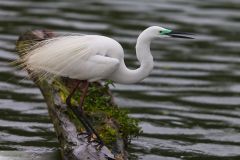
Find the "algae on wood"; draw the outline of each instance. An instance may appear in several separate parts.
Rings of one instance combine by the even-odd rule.
[[[139,134],[140,130],[137,124],[136,120],[132,119],[127,116],[127,112],[120,110],[113,102],[111,93],[109,92],[108,83],[102,85],[96,82],[90,84],[87,96],[84,102],[84,111],[98,133],[106,145],[102,148],[98,150],[96,147],[94,142],[88,143],[86,136],[78,133],[84,132],[84,128],[73,113],[65,103],[66,98],[70,91],[76,83],[76,80],[62,77],[54,77],[50,79],[46,79],[42,78],[28,70],[29,75],[30,77],[40,89],[44,97],[48,107],[49,115],[53,123],[61,148],[62,157],[67,160],[71,160],[102,159],[100,160],[109,159],[115,159],[119,160],[123,159],[127,159],[127,155],[126,148],[131,139]],[[30,31],[22,35],[18,40],[16,49],[20,56],[20,57],[24,56],[24,52],[34,49],[36,42],[56,36],[51,32],[47,30],[33,30],[35,31]],[[74,97],[75,104],[82,93],[78,90]]]

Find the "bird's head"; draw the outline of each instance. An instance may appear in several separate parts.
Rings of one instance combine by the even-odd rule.
[[[161,27],[157,26],[153,26],[148,28],[144,31],[147,32],[148,36],[152,37],[153,38],[159,38],[157,37],[164,38],[169,38],[167,37],[174,38],[179,38],[192,39],[194,39],[190,36],[194,34],[190,33],[175,31]]]

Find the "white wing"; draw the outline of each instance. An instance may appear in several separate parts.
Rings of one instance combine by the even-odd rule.
[[[72,63],[73,64],[71,68],[66,67],[64,72],[71,74],[69,76],[69,77],[75,79],[87,79],[90,81],[96,81],[98,80],[107,78],[111,73],[115,71],[119,64],[119,60],[114,58],[102,56],[100,55],[94,55],[96,56],[92,56],[86,61],[82,61],[81,59],[78,63],[76,60],[76,64]]]
[[[105,54],[100,52],[106,52],[106,49],[102,50],[102,47],[97,48],[95,47],[100,45],[94,45],[95,42],[97,44],[96,37],[88,36],[64,36],[50,39],[43,42],[35,49],[26,54],[23,59],[24,63],[26,67],[34,72],[42,71],[47,73],[51,73],[62,76],[83,80],[95,81],[96,80],[102,79],[107,77],[115,70],[119,63],[119,60],[115,58],[105,57]]]

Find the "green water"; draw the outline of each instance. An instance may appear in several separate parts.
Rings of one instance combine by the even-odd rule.
[[[143,133],[138,139],[134,139],[129,149],[130,156],[145,160],[240,160],[240,83],[240,56],[239,52],[240,46],[240,1],[236,0],[203,0],[199,1],[179,0],[88,0],[54,1],[0,0],[0,160],[14,160],[37,159],[48,160],[59,159],[59,146],[51,123],[48,117],[47,109],[40,91],[27,77],[27,73],[9,66],[9,62],[18,58],[14,51],[15,42],[20,34],[30,29],[45,28],[60,32],[72,32],[88,34],[99,34],[111,37],[119,41],[125,49],[125,55],[128,66],[135,69],[138,65],[134,48],[137,36],[143,29],[153,25],[159,25],[170,29],[196,33],[196,40],[174,40],[170,39],[154,41],[151,47],[155,62],[155,66],[151,75],[140,83],[129,85],[122,85],[116,84],[116,88],[112,88],[116,102],[119,106],[129,109],[132,117],[139,119]]]

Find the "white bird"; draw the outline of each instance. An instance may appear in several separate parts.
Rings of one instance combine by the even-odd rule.
[[[187,36],[191,34],[180,32],[175,32],[171,30],[156,26],[152,26],[144,30],[138,37],[136,45],[136,56],[140,63],[140,67],[134,70],[128,69],[125,64],[124,59],[124,51],[121,45],[116,41],[108,37],[96,35],[76,35],[62,36],[49,38],[38,43],[25,53],[24,57],[22,59],[23,64],[26,68],[34,73],[38,73],[51,74],[84,81],[84,89],[79,111],[82,111],[82,104],[88,88],[88,82],[92,82],[104,79],[108,79],[118,83],[126,84],[139,82],[149,75],[154,66],[153,57],[150,51],[150,44],[153,39],[158,38],[165,38],[169,37],[182,38],[192,38]],[[71,93],[67,99],[67,105],[71,106],[70,100],[76,88]],[[76,87],[80,84],[80,81],[79,82]]]
[[[153,58],[150,51],[150,43],[155,38],[175,37],[182,38],[191,38],[186,36],[179,35],[183,33],[173,31],[157,26],[153,26],[144,30],[138,37],[136,45],[136,54],[141,66],[137,69],[133,70],[127,68],[124,61],[124,52],[122,46],[116,41],[108,37],[96,35],[76,35],[55,37],[39,42],[36,47],[24,55],[23,62],[27,68],[34,72],[42,71],[43,72],[79,80],[86,80],[90,82],[106,79],[113,80],[114,82],[127,84],[130,83],[135,83],[140,81],[149,75],[153,68]]]

